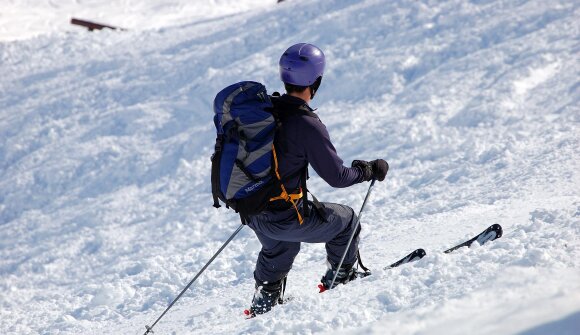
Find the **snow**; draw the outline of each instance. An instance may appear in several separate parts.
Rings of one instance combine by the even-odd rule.
[[[322,47],[329,62],[318,97],[313,101],[343,160],[385,158],[392,166],[386,181],[376,185],[362,220],[361,251],[364,263],[372,268],[374,275],[320,295],[316,286],[325,269],[324,246],[304,244],[288,277],[287,294],[295,298],[289,303],[253,320],[245,320],[242,311],[249,306],[253,292],[253,267],[260,245],[249,228],[243,230],[154,329],[157,334],[523,334],[576,334],[580,328],[580,222],[578,48],[580,10],[577,1],[484,1],[288,0],[276,6],[275,1],[38,1],[11,0],[0,3],[0,280],[0,333],[10,334],[142,334],[240,224],[234,213],[211,207],[209,159],[213,148],[212,99],[220,89],[238,80],[261,80],[270,91],[281,90],[276,64],[282,51],[293,43],[307,41]],[[368,184],[333,190],[311,171],[310,187],[320,200],[344,203],[359,211]],[[478,233],[495,222],[504,226],[503,238],[445,255],[442,251]],[[124,33],[104,30],[91,33],[68,24],[71,16],[129,28]],[[387,271],[382,268],[420,246],[428,255],[420,261]]]
[[[269,6],[275,1],[251,0],[238,1],[232,0],[195,0],[185,1],[181,0],[165,1],[114,0],[107,1],[97,0],[61,0],[57,1],[39,0],[4,0],[0,4],[1,8],[0,17],[0,40],[9,41],[25,39],[41,35],[63,32],[77,32],[85,28],[70,25],[71,18],[75,18],[126,29],[138,30],[149,29],[161,29],[165,27],[193,24],[260,8]]]

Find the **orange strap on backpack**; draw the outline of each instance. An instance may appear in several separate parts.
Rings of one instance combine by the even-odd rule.
[[[277,154],[274,145],[272,145],[273,151],[274,164],[275,172],[277,178],[280,182],[281,187],[282,191],[280,195],[276,197],[271,198],[270,201],[283,200],[292,204],[297,213],[298,218],[300,225],[304,222],[301,214],[297,207],[297,201],[302,198],[303,194],[302,187],[299,193],[289,194],[286,189],[281,179],[278,169]]]

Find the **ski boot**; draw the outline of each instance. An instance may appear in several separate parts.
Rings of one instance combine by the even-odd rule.
[[[359,274],[353,266],[352,264],[348,265],[342,265],[338,271],[338,275],[336,275],[336,279],[332,287],[330,287],[333,279],[337,271],[337,266],[327,261],[328,269],[325,274],[321,279],[321,284],[317,285],[321,293],[329,289],[333,289],[339,284],[345,284],[359,277]]]
[[[256,290],[253,297],[250,309],[245,310],[244,313],[248,318],[252,318],[258,315],[263,314],[271,310],[275,305],[284,303],[284,294],[286,283],[286,276],[284,278],[276,282],[272,283],[256,281]]]

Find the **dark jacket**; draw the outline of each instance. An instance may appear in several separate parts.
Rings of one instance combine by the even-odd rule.
[[[331,187],[344,188],[363,181],[363,174],[360,169],[345,167],[342,160],[338,155],[331,141],[326,127],[309,106],[302,99],[285,94],[277,98],[273,98],[274,108],[282,123],[278,131],[275,144],[278,160],[280,174],[288,190],[298,190],[304,177],[301,172],[309,164],[313,167],[317,174],[327,182]]]

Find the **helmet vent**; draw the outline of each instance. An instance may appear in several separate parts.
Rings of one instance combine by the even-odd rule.
[[[298,57],[303,61],[307,61],[310,59],[308,57],[304,56],[302,56]]]

